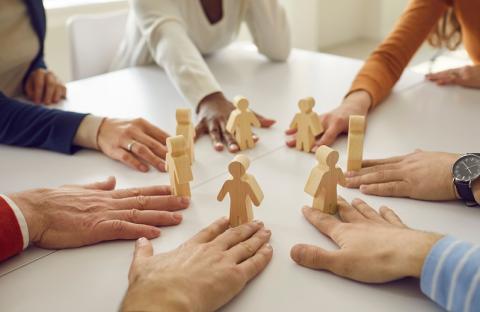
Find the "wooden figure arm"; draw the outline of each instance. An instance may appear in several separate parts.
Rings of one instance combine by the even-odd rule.
[[[297,113],[290,124],[289,128],[292,129],[297,129],[298,127],[298,115]]]
[[[254,177],[250,175],[246,175],[245,180],[247,182],[248,186],[248,195],[252,201],[255,206],[259,206],[263,200],[264,196],[263,192],[260,187],[258,183]]]
[[[192,169],[191,169],[189,156],[185,155],[180,157],[176,157],[174,160],[174,164],[176,168],[175,173],[178,183],[183,184],[183,183],[187,183],[193,180],[193,176]]]
[[[346,183],[346,179],[344,174],[342,170],[342,169],[337,167],[336,170],[338,184],[344,187],[345,187]]]
[[[221,202],[225,197],[228,191],[228,188],[227,187],[228,181],[224,183],[218,195],[217,196],[217,200]]]
[[[250,112],[250,116],[251,122],[252,125],[259,128],[261,127],[261,123],[260,122],[256,116],[253,112]]]

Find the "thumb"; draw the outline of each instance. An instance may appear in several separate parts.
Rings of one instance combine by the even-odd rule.
[[[153,256],[153,247],[150,241],[144,237],[142,237],[136,241],[133,262],[135,262],[139,260]]]
[[[296,244],[291,250],[290,255],[292,259],[298,264],[302,266],[314,269],[332,271],[336,261],[337,257],[337,251],[327,251],[321,248],[312,245],[300,244]]]
[[[259,114],[255,113],[255,115],[259,121],[262,128],[268,128],[275,124],[276,122],[275,120],[266,118]]]
[[[116,183],[116,178],[112,176],[109,176],[106,181],[97,182],[89,184],[83,185],[82,188],[93,190],[99,190],[110,191],[115,189]]]

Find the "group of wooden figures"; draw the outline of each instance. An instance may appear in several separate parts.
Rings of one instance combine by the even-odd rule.
[[[177,109],[176,114],[177,125],[176,136],[167,138],[167,146],[168,152],[166,158],[167,169],[169,173],[172,193],[177,196],[191,196],[190,183],[193,179],[193,175],[191,167],[195,159],[194,150],[195,131],[192,122],[191,109]],[[256,180],[253,176],[247,173],[250,163],[248,157],[244,155],[236,155],[228,167],[231,178],[224,183],[216,199],[222,201],[228,193],[230,197],[230,225],[234,227],[253,220],[252,202],[256,207],[260,205],[264,197],[263,193]],[[345,179],[342,169],[336,165],[339,159],[339,153],[326,145],[318,147],[315,154],[318,164],[312,169],[305,186],[305,192],[313,197],[313,207],[326,213],[333,214],[337,213],[337,184],[344,185]],[[295,116],[289,128],[296,129],[296,149],[301,151],[310,152],[314,146],[316,137],[324,132],[319,116],[313,110],[316,101],[311,97],[300,100],[298,105],[300,110]],[[253,139],[252,126],[260,127],[260,123],[254,113],[248,109],[249,103],[245,97],[237,97],[234,102],[236,109],[230,115],[226,128],[235,138],[241,150],[253,148],[255,144]],[[355,171],[361,169],[363,154],[363,145],[365,129],[365,116],[351,116],[349,122],[347,171]]]

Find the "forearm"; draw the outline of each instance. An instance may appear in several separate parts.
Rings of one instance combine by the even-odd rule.
[[[447,236],[436,243],[427,257],[424,264],[421,277],[421,288],[424,294],[448,311],[474,311],[480,304],[480,248],[469,243]]]

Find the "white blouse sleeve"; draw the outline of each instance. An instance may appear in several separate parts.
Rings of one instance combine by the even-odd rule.
[[[158,65],[162,66],[176,87],[195,108],[203,98],[213,93],[222,91],[220,86],[211,72],[200,53],[189,37],[175,5],[171,0],[132,0],[132,8],[136,18],[137,24],[141,31],[147,43],[153,58]]]
[[[291,49],[289,24],[285,10],[280,4],[278,0],[249,0],[247,6],[245,14],[245,20],[254,40],[254,42],[258,48],[259,52],[274,61],[285,61],[289,56]]]

